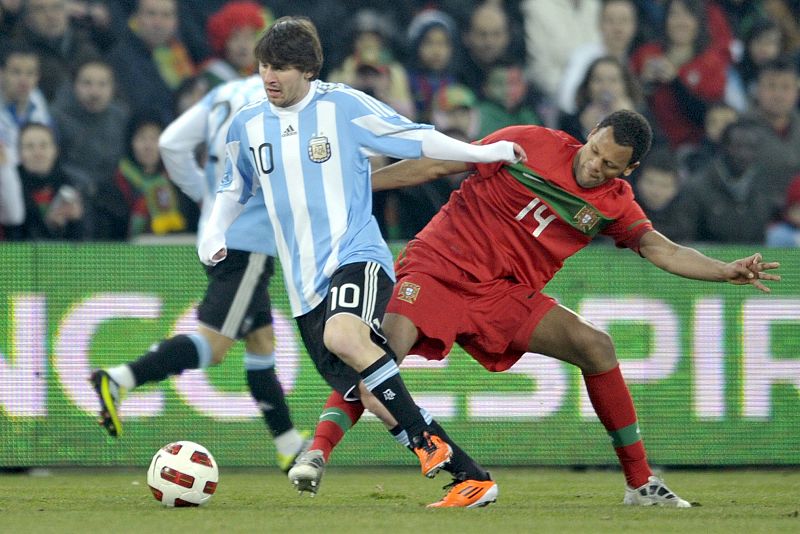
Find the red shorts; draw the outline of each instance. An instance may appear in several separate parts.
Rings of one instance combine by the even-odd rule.
[[[453,343],[457,343],[487,370],[496,372],[508,370],[524,354],[533,331],[543,317],[556,303],[554,299],[530,287],[508,279],[500,279],[483,282],[476,281],[458,267],[419,241],[415,241],[411,247],[407,247],[397,264],[397,282],[386,312],[405,316],[417,326],[419,337],[410,353],[422,356],[430,360],[441,360],[450,352]]]

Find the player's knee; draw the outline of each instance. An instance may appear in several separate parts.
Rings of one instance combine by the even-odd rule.
[[[350,335],[345,330],[326,327],[323,336],[323,342],[327,350],[343,358],[347,358],[348,356],[357,352],[356,344]]]
[[[358,327],[358,324],[350,324],[357,319],[348,320],[342,316],[335,316],[328,320],[323,333],[323,342],[327,350],[346,360],[351,357],[355,357],[364,351],[365,342],[368,342]]]
[[[209,364],[210,366],[217,365],[223,362],[227,353],[234,342],[235,341],[211,329],[202,326],[198,329],[198,333],[205,338],[211,350],[211,358]]]
[[[617,365],[615,350],[611,337],[605,332],[593,327],[587,329],[581,333],[578,342],[578,352],[580,356],[578,364],[582,371],[592,374],[606,371],[611,369]]]
[[[245,347],[248,352],[252,354],[273,354],[275,347],[275,343],[274,332],[271,326],[268,326],[260,329],[247,335]]]

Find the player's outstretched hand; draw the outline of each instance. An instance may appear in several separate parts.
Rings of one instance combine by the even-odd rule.
[[[781,281],[780,275],[768,273],[768,270],[776,269],[781,265],[777,262],[764,262],[761,253],[756,253],[748,257],[736,260],[726,265],[727,271],[727,278],[730,283],[738,285],[750,284],[764,292],[770,292],[770,288],[765,285],[762,281]]]
[[[527,161],[527,155],[525,151],[518,143],[513,143],[514,153],[516,157],[516,161],[514,163]]]

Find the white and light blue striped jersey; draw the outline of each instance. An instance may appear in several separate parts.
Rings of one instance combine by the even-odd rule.
[[[258,74],[245,79],[228,82],[213,89],[203,100],[209,111],[209,116],[206,134],[208,150],[208,159],[205,169],[206,176],[209,186],[209,196],[213,197],[224,174],[227,136],[228,129],[237,111],[246,105],[266,98],[263,82]],[[272,229],[261,197],[256,197],[247,205],[242,213],[226,232],[226,244],[230,249],[264,253],[271,256],[276,255]]]
[[[306,97],[295,105],[285,108],[274,107],[266,100],[247,106],[237,113],[228,132],[228,162],[220,189],[238,194],[243,204],[260,187],[272,226],[293,313],[297,317],[314,309],[326,297],[332,273],[342,265],[365,261],[378,262],[393,279],[392,256],[372,215],[372,198],[369,156],[381,154],[401,159],[416,159],[422,156],[422,132],[432,126],[412,122],[377,100],[345,85],[313,81]]]
[[[202,204],[198,233],[199,237],[211,212],[219,183],[224,173],[226,142],[228,128],[236,112],[246,105],[264,99],[266,95],[260,76],[254,75],[243,79],[231,81],[214,88],[196,104],[170,125],[160,142],[163,158],[171,179],[188,195]],[[276,253],[268,216],[261,198],[254,198],[225,234],[227,246],[232,249],[263,253],[273,257]],[[204,169],[197,168],[194,157],[194,148],[204,142],[208,155]]]

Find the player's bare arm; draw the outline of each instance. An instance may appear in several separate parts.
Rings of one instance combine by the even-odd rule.
[[[765,285],[763,281],[780,281],[781,276],[767,272],[780,266],[779,262],[765,262],[759,253],[727,263],[707,256],[693,248],[676,244],[657,231],[651,231],[643,235],[640,241],[640,252],[643,257],[658,267],[673,274],[687,278],[707,281],[726,282],[738,285],[749,284],[764,292],[770,292],[770,288]]]
[[[396,163],[380,169],[372,174],[372,187],[373,191],[413,186],[439,178],[469,171],[474,169],[474,164],[463,161],[456,161],[423,157],[418,160],[408,160]],[[455,152],[449,152],[453,147],[462,146],[465,158],[471,158],[475,161],[493,161],[493,158],[477,157],[471,153],[476,146],[459,142],[451,139],[452,146],[447,145],[435,147],[433,152],[444,147],[451,158]],[[512,143],[514,161],[527,161],[527,156],[523,148],[518,143]],[[445,138],[436,132],[430,132],[440,139]]]
[[[372,187],[373,191],[413,186],[442,177],[469,171],[474,169],[474,164],[456,161],[448,161],[425,158],[416,160],[405,160],[384,167],[372,173]]]

